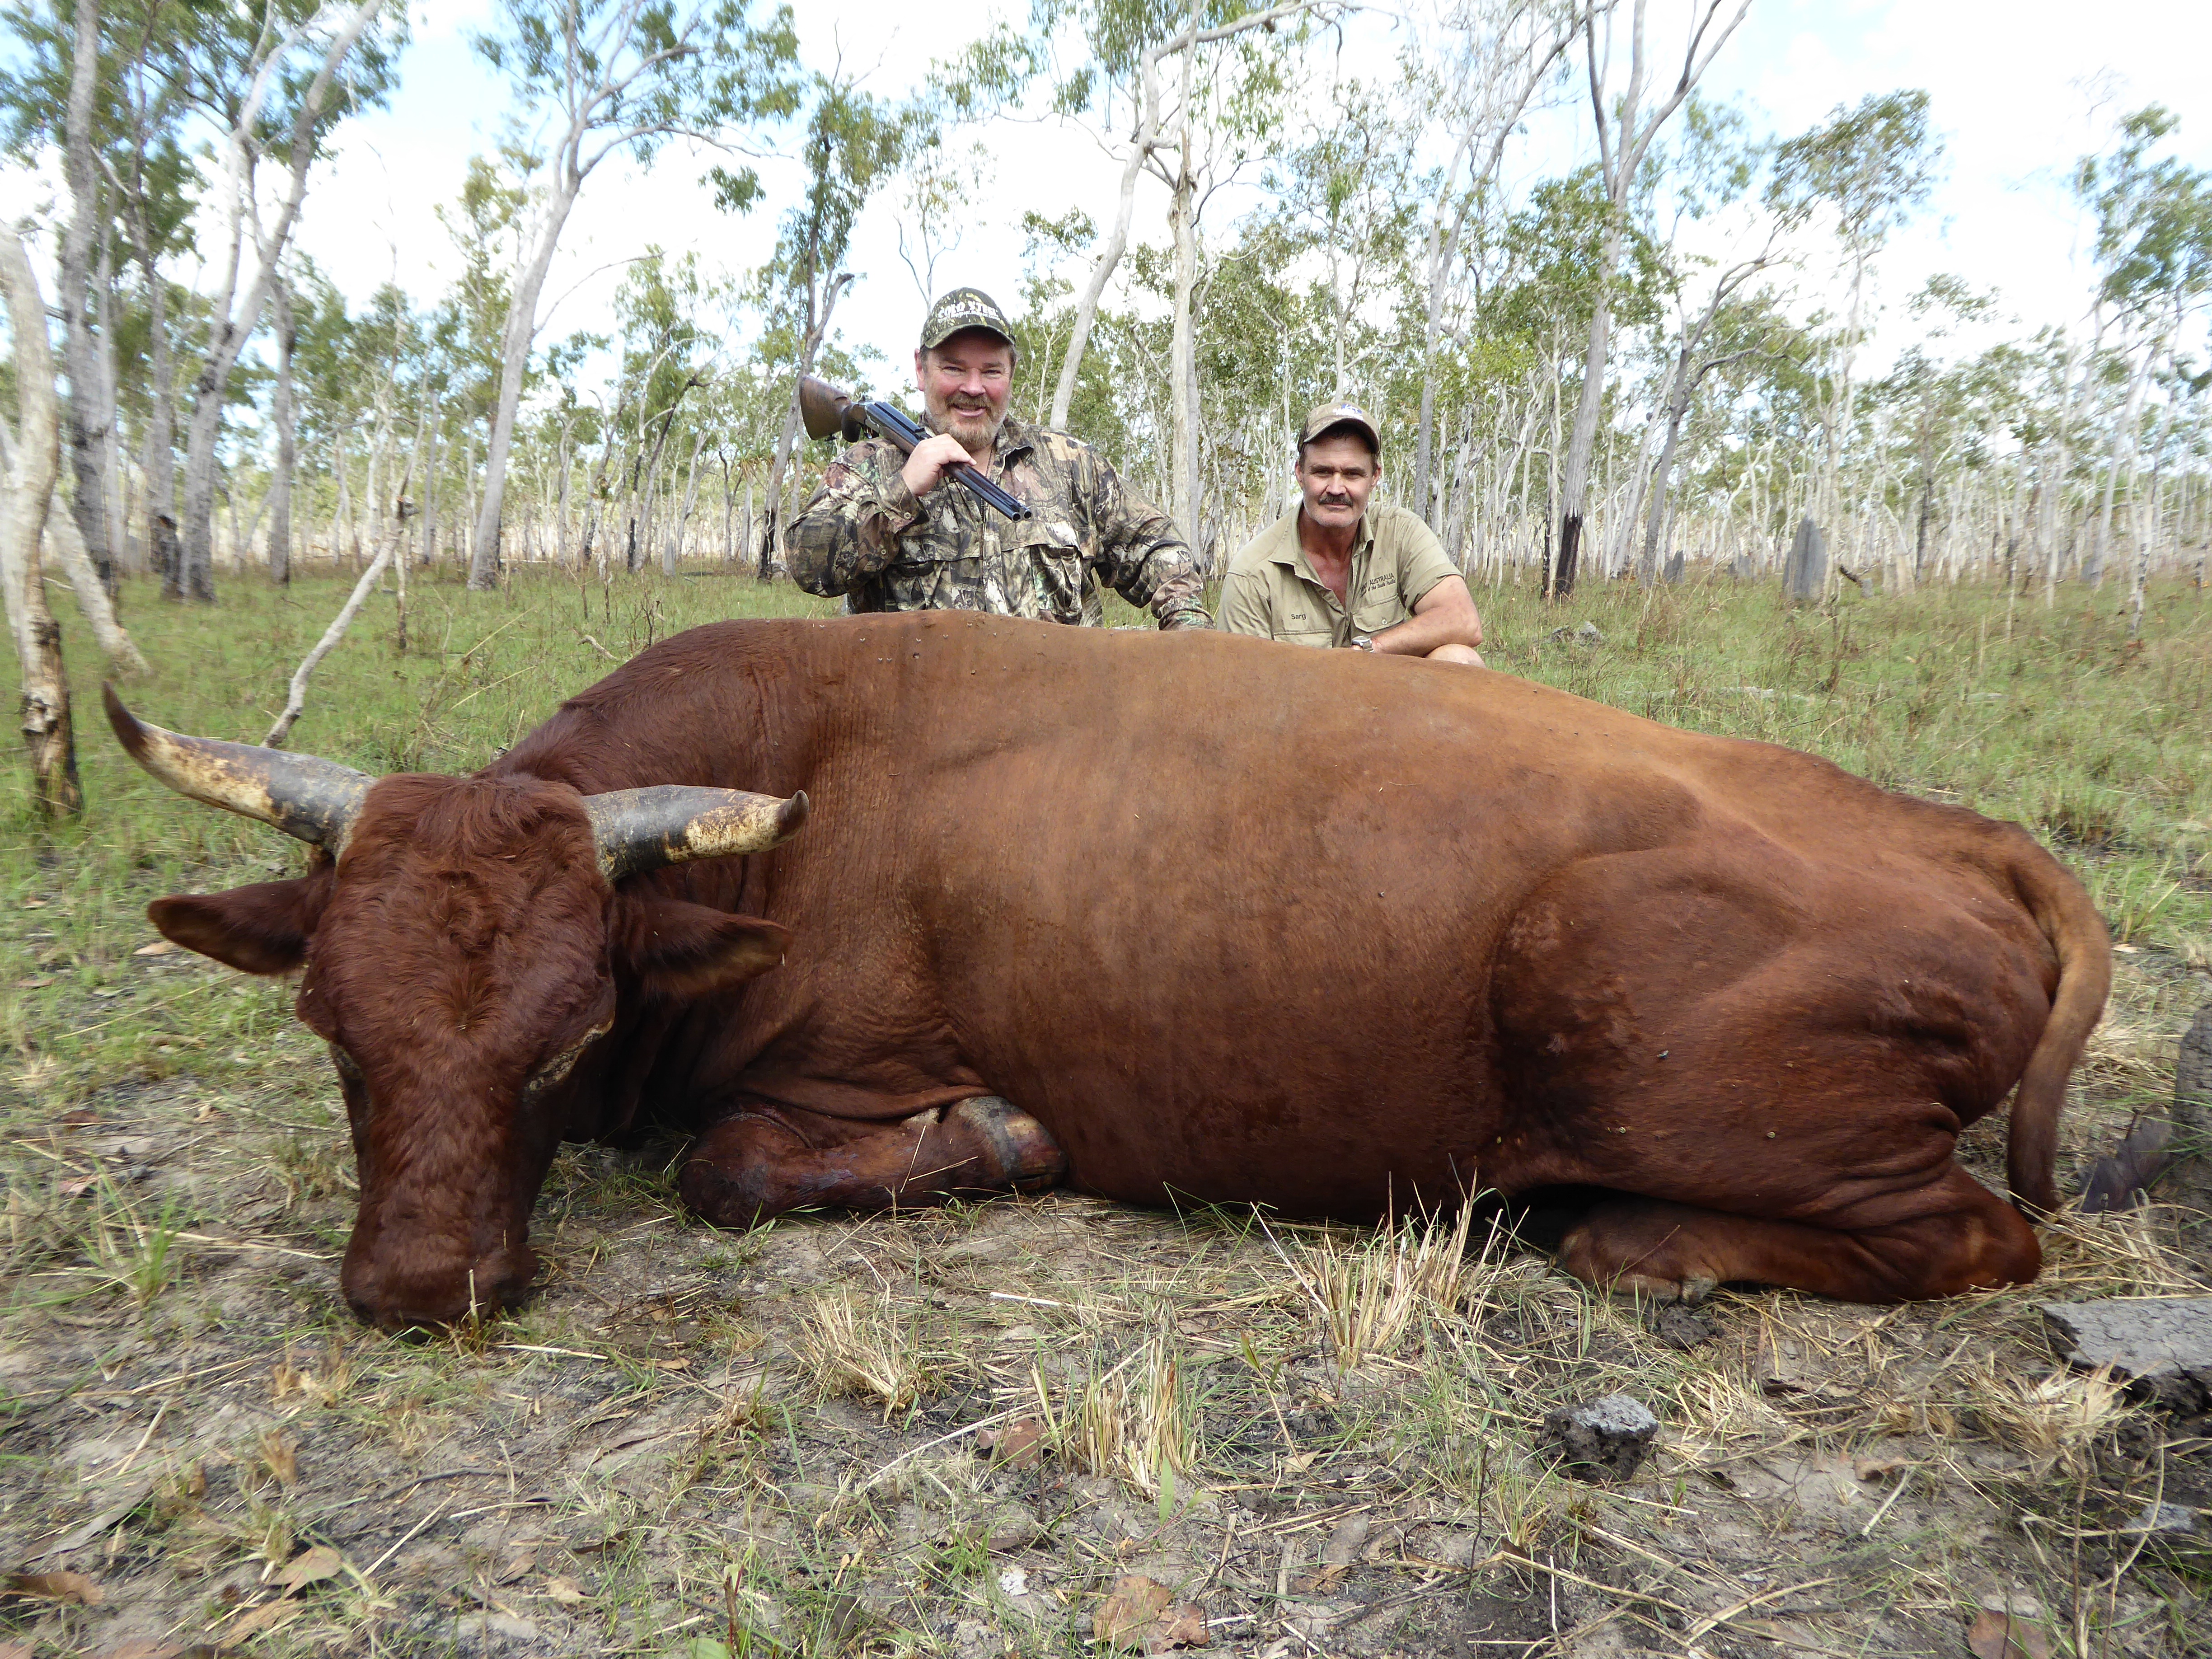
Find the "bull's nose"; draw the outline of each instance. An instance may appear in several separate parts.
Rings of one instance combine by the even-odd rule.
[[[489,1318],[518,1304],[527,1288],[537,1268],[534,1255],[526,1249],[481,1258],[471,1269],[381,1273],[370,1267],[349,1277],[346,1299],[357,1317],[386,1331],[454,1325],[474,1316]]]

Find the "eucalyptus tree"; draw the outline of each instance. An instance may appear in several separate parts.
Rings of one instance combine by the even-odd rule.
[[[1854,430],[1856,353],[1864,337],[1866,276],[1869,263],[1887,240],[1926,200],[1937,176],[1942,146],[1928,125],[1929,96],[1924,91],[1902,90],[1868,97],[1850,109],[1837,108],[1824,125],[1778,145],[1767,198],[1771,209],[1784,219],[1802,219],[1819,212],[1832,217],[1835,234],[1844,251],[1849,275],[1845,313],[1830,376],[1820,491],[1814,507],[1815,517],[1832,520],[1841,513],[1838,485],[1843,452]]]
[[[1368,313],[1377,294],[1402,293],[1412,278],[1411,258],[1419,219],[1413,162],[1420,134],[1418,115],[1407,112],[1399,88],[1386,92],[1353,79],[1334,88],[1326,102],[1331,118],[1280,157],[1266,178],[1285,236],[1278,260],[1317,259],[1326,274],[1326,343],[1331,399],[1356,398],[1354,369],[1380,349],[1379,331]]]
[[[538,121],[526,142],[544,156],[533,185],[533,209],[514,274],[503,337],[501,375],[486,451],[483,494],[472,540],[469,586],[481,590],[495,586],[507,468],[529,356],[541,328],[540,300],[561,237],[585,182],[610,156],[622,155],[646,167],[667,141],[683,137],[726,152],[747,152],[763,131],[798,109],[799,89],[791,73],[798,46],[790,7],[780,5],[756,21],[745,0],[700,0],[682,6],[665,0],[501,0],[499,27],[475,36],[476,50],[494,70],[506,74],[523,121]],[[721,205],[742,209],[758,197],[756,174],[717,169]]]
[[[801,427],[797,380],[811,373],[829,335],[836,306],[855,277],[843,267],[855,224],[869,200],[895,177],[908,155],[935,136],[935,112],[928,98],[904,105],[867,94],[840,68],[812,78],[803,150],[805,183],[801,198],[784,214],[774,253],[761,274],[761,290],[769,339],[766,348],[792,366],[787,405],[768,478],[758,574],[764,579],[773,573],[775,540],[785,519],[787,471]]]
[[[70,207],[56,249],[56,298],[64,325],[62,360],[69,386],[65,428],[73,488],[70,504],[82,541],[104,582],[112,588],[119,490],[112,473],[117,421],[113,325],[117,220],[134,204],[143,216],[149,204],[131,187],[145,183],[149,140],[175,156],[176,99],[156,93],[158,139],[147,131],[143,70],[149,44],[174,35],[173,20],[159,20],[160,6],[140,0],[118,0],[104,11],[98,0],[21,0],[0,13],[17,50],[0,72],[0,119],[11,155],[30,166],[48,149],[58,153]],[[181,169],[171,167],[167,182],[173,185]]]
[[[1572,592],[1585,512],[1590,468],[1604,397],[1611,327],[1610,292],[1626,236],[1629,199],[1652,144],[1667,121],[1680,109],[1747,13],[1751,0],[1692,0],[1681,65],[1671,87],[1657,85],[1644,34],[1648,0],[1631,0],[1626,80],[1618,92],[1610,92],[1618,3],[1595,9],[1583,16],[1583,44],[1597,151],[1597,175],[1609,209],[1595,272],[1595,302],[1590,312],[1577,407],[1562,474],[1557,554],[1547,587],[1556,597]]]
[[[1685,253],[1680,233],[1684,223],[1710,222],[1744,204],[1771,151],[1747,136],[1747,124],[1740,111],[1712,108],[1692,99],[1684,112],[1684,139],[1668,160],[1668,193],[1674,210],[1673,224],[1652,238],[1677,321],[1672,365],[1667,373],[1657,453],[1649,474],[1644,542],[1637,563],[1639,583],[1647,589],[1655,584],[1672,508],[1673,468],[1684,422],[1699,383],[1719,368],[1770,349],[1774,323],[1771,296],[1748,301],[1743,289],[1777,262],[1776,240],[1795,223],[1788,215],[1771,214],[1737,239],[1728,257]],[[1714,272],[1701,304],[1690,295],[1688,273],[1693,268]],[[1623,525],[1623,545],[1633,526]]]
[[[2178,119],[2160,106],[2150,106],[2124,118],[2111,153],[2082,158],[2073,176],[2074,194],[2095,216],[2098,313],[2118,320],[2126,367],[2126,398],[2111,433],[2100,522],[2085,574],[2094,587],[2103,580],[2121,471],[2134,473],[2142,401],[2153,374],[2189,317],[2212,289],[2212,174],[2155,152],[2179,126]]]
[[[1425,280],[1419,365],[1420,410],[1416,435],[1413,510],[1425,518],[1431,513],[1431,473],[1437,388],[1433,371],[1455,278],[1464,270],[1462,252],[1471,214],[1489,199],[1508,145],[1546,82],[1562,70],[1565,55],[1583,23],[1589,0],[1459,0],[1445,18],[1440,64],[1419,77],[1420,107],[1429,124],[1451,137],[1448,161],[1431,179],[1423,259]]]
[[[334,10],[318,0],[271,0],[255,15],[222,8],[180,8],[185,18],[173,46],[173,71],[188,81],[191,97],[219,134],[220,171],[212,185],[213,223],[199,226],[196,242],[216,279],[204,295],[204,348],[193,386],[184,484],[179,586],[189,600],[213,602],[213,514],[219,435],[231,376],[249,339],[258,328],[300,213],[311,167],[343,117],[386,95],[406,28],[404,7],[385,11],[385,0],[362,0],[348,10]],[[278,176],[274,201],[262,200],[260,174],[266,163]]]
[[[21,670],[21,728],[27,746],[38,809],[46,819],[81,814],[83,804],[75,753],[68,680],[63,666],[61,632],[46,604],[40,549],[59,468],[59,422],[45,304],[16,227],[0,228],[0,280],[10,325],[18,420],[11,433],[0,417],[0,588]]]
[[[1157,0],[1033,0],[1030,30],[1042,41],[1070,28],[1084,47],[1077,64],[1054,77],[1049,102],[1063,116],[1094,112],[1105,126],[1118,100],[1133,123],[1125,155],[1115,219],[1079,298],[1049,420],[1062,425],[1098,302],[1127,247],[1137,181],[1147,173],[1166,187],[1174,276],[1169,380],[1171,392],[1169,513],[1194,535],[1200,507],[1198,393],[1192,306],[1199,276],[1198,222],[1208,196],[1253,155],[1270,148],[1289,89],[1291,53],[1315,22],[1344,16],[1352,8],[1324,0],[1290,0],[1264,7],[1248,7],[1244,0],[1202,0],[1182,8]]]

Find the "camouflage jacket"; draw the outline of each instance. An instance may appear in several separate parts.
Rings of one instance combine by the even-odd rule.
[[[993,480],[1031,507],[1035,516],[1019,524],[1007,520],[949,479],[918,501],[902,480],[904,456],[889,441],[872,438],[848,449],[830,466],[823,485],[785,532],[786,556],[793,578],[806,592],[843,596],[854,613],[950,607],[1096,627],[1102,623],[1101,582],[1110,585],[1133,605],[1151,607],[1162,629],[1209,626],[1194,561],[1168,518],[1130,491],[1091,446],[1063,434],[1030,427],[1009,416],[999,431]]]

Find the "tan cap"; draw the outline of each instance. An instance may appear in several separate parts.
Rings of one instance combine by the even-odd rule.
[[[1378,426],[1364,410],[1352,403],[1332,401],[1317,405],[1305,417],[1297,442],[1301,449],[1332,428],[1346,425],[1354,426],[1364,434],[1373,449],[1379,454],[1381,441]]]
[[[979,328],[995,334],[1013,344],[1015,340],[1010,323],[995,301],[977,288],[963,286],[948,291],[933,304],[921,334],[921,348],[926,350],[936,348],[959,331]]]

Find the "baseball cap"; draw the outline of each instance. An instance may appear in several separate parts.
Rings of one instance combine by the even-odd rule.
[[[1009,321],[995,301],[977,288],[964,286],[949,290],[932,305],[920,337],[922,349],[934,349],[955,334],[968,329],[981,329],[995,334],[1013,344],[1015,338]]]
[[[1379,453],[1381,444],[1378,426],[1363,408],[1352,403],[1332,401],[1317,405],[1305,416],[1297,441],[1301,449],[1332,428],[1345,425],[1355,426],[1364,434],[1372,448]]]

